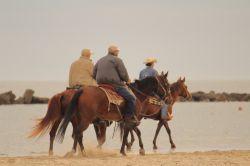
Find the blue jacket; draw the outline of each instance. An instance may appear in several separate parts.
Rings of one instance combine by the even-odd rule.
[[[158,75],[158,73],[154,68],[150,67],[147,67],[141,71],[139,77],[140,80],[147,78],[145,77],[150,77],[150,76],[154,77]]]

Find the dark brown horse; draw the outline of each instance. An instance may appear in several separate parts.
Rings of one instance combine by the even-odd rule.
[[[97,87],[85,86],[74,95],[70,104],[69,108],[66,112],[58,132],[58,138],[62,141],[65,134],[68,123],[73,119],[71,118],[76,118],[78,123],[75,132],[75,140],[77,140],[80,146],[82,154],[85,155],[84,148],[82,141],[83,135],[83,131],[87,129],[90,123],[92,123],[95,119],[99,118],[99,119],[115,121],[119,121],[123,118],[120,113],[117,109],[112,109],[108,112],[109,103],[105,94],[102,90]],[[142,102],[148,97],[140,91],[136,90],[136,86],[140,86],[140,87],[144,86],[144,89],[148,94],[157,93],[163,97],[167,95],[167,93],[165,89],[158,79],[151,77],[152,78],[147,78],[141,81],[136,81],[133,89],[132,89],[137,98],[136,112],[140,112]],[[129,130],[134,129],[138,135],[140,148],[140,155],[145,153],[142,141],[140,135],[140,131],[137,126],[125,125],[124,128],[124,132],[122,144],[120,152],[124,155],[126,155],[125,150],[125,146],[127,142],[127,138]],[[76,143],[74,143],[73,148],[73,154],[76,150]]]
[[[183,79],[180,78],[179,80],[172,84],[171,83],[170,90],[170,95],[167,99],[166,97],[165,103],[168,104],[168,115],[166,119],[163,119],[162,120],[160,111],[155,108],[156,107],[158,106],[153,105],[145,105],[142,109],[141,115],[138,118],[140,121],[142,118],[146,118],[155,120],[159,121],[154,138],[153,143],[153,149],[156,150],[157,150],[156,140],[160,130],[161,129],[163,125],[164,126],[168,134],[170,143],[171,145],[171,149],[175,149],[176,147],[172,139],[171,132],[171,130],[168,124],[168,121],[172,119],[173,115],[173,106],[177,100],[179,98],[177,97],[191,98],[191,96],[185,84],[185,78]],[[134,137],[132,133],[131,136],[131,141],[132,142],[128,143],[128,148],[130,149],[133,144]]]
[[[171,84],[170,89],[170,94],[169,96],[165,98],[165,103],[169,104],[168,105],[168,115],[169,113],[168,119],[162,119],[159,107],[157,104],[152,104],[148,102],[146,100],[143,102],[141,111],[138,115],[138,119],[141,120],[142,118],[146,118],[155,120],[159,121],[158,125],[153,142],[153,149],[155,150],[157,149],[156,140],[160,130],[163,125],[166,129],[167,133],[168,133],[171,146],[172,149],[176,148],[176,147],[172,139],[171,132],[170,127],[169,129],[168,121],[171,120],[173,111],[173,106],[176,101],[178,97],[191,98],[191,96],[185,84],[185,78],[183,79],[180,78],[176,83]],[[130,150],[132,145],[133,145],[135,138],[134,140],[133,130],[131,130],[131,142],[127,143],[127,147],[129,151]],[[106,130],[101,130],[105,127],[100,125],[100,129],[101,131],[99,137],[100,138],[106,140],[102,137],[105,137],[105,134],[104,134]],[[168,89],[165,90],[168,91]],[[167,85],[169,84],[164,84]]]
[[[109,125],[110,126],[111,121],[107,121],[98,119],[94,124],[93,122],[98,142],[98,148],[101,148],[104,143],[105,143],[106,139],[106,129]],[[156,78],[159,83],[159,86],[164,90],[162,94],[156,93],[159,97],[160,95],[161,100],[166,100],[170,95],[170,85],[167,78],[168,74],[168,72],[164,74],[164,72],[162,72],[160,76],[159,74]],[[135,83],[134,86],[137,86],[136,88],[140,91],[144,93],[147,97],[149,97],[156,94],[149,94],[147,90],[146,91],[144,85],[142,85],[138,86]],[[133,132],[133,130],[130,131],[131,137],[131,141],[126,143],[127,149],[128,150],[130,150],[132,145],[133,144],[135,140]],[[151,104],[147,102],[144,102],[144,108],[149,107],[151,111],[152,110],[157,109],[157,111],[159,107]],[[140,115],[138,114],[137,116],[139,117]],[[139,134],[136,130],[135,132]],[[133,90],[133,86],[131,87]],[[159,92],[158,90],[157,92]]]

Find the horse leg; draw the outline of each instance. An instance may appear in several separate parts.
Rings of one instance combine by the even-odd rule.
[[[100,142],[100,137],[101,133],[100,128],[100,124],[96,125],[94,123],[94,128],[96,136],[98,142],[98,146],[97,147],[99,148],[101,143]]]
[[[78,142],[80,147],[81,153],[81,154],[83,157],[86,156],[86,153],[84,149],[83,140],[83,133],[81,132],[78,136]]]
[[[124,156],[126,156],[125,150],[125,146],[127,143],[127,138],[129,133],[129,129],[130,128],[126,127],[126,125],[122,127],[124,127],[124,132],[123,136],[122,145],[120,151],[120,153]]]
[[[156,140],[160,131],[161,127],[163,126],[163,122],[160,120],[158,124],[154,138],[153,143],[153,149],[155,150],[159,149],[158,148],[156,144]]]
[[[76,121],[73,120],[71,121],[73,129],[72,135],[73,141],[74,139],[72,150],[70,152],[66,153],[65,157],[71,157],[76,153],[77,149],[78,138],[77,131],[77,125]]]
[[[138,137],[140,149],[139,153],[141,154],[139,155],[145,155],[145,152],[143,144],[141,137],[141,132],[138,127],[134,127],[133,129],[136,133]]]
[[[163,122],[163,124],[165,127],[169,136],[170,143],[171,145],[171,149],[175,149],[176,147],[172,139],[171,132],[170,128],[169,127],[168,123],[165,119]]]
[[[50,136],[50,140],[49,155],[52,156],[53,154],[53,145],[55,138],[56,132],[59,126],[60,122],[61,121],[56,121],[52,127],[50,133],[49,132]]]
[[[129,132],[131,136],[131,141],[128,143],[127,143],[126,147],[127,145],[127,150],[130,151],[131,151],[131,148],[135,140],[133,132],[133,130],[130,130]]]
[[[107,127],[106,123],[101,123],[99,127],[101,128],[99,128],[100,134],[99,132],[99,137],[98,144],[99,142],[98,148],[100,148],[101,149],[103,144],[105,143],[106,139],[106,131]]]

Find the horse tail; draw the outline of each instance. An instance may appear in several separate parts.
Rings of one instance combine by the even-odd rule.
[[[59,129],[57,133],[57,136],[56,137],[58,138],[59,142],[63,142],[64,137],[66,132],[67,127],[69,123],[72,119],[76,111],[77,105],[78,107],[79,99],[79,98],[83,92],[83,91],[81,88],[79,91],[78,89],[72,98],[65,112],[62,122],[60,124]]]
[[[44,135],[54,124],[59,118],[61,115],[61,104],[62,94],[59,94],[55,95],[49,100],[48,109],[46,114],[44,118],[38,119],[38,121],[33,130],[29,135],[28,138],[33,138],[38,136],[40,137]]]

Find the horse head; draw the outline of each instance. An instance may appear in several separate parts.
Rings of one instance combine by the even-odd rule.
[[[185,76],[182,80],[181,78],[182,77],[180,77],[177,82],[176,82],[172,84],[170,90],[171,88],[171,93],[174,94],[176,94],[178,96],[185,97],[183,98],[191,99],[192,97],[189,91],[188,92],[188,88],[186,84],[185,83]]]

